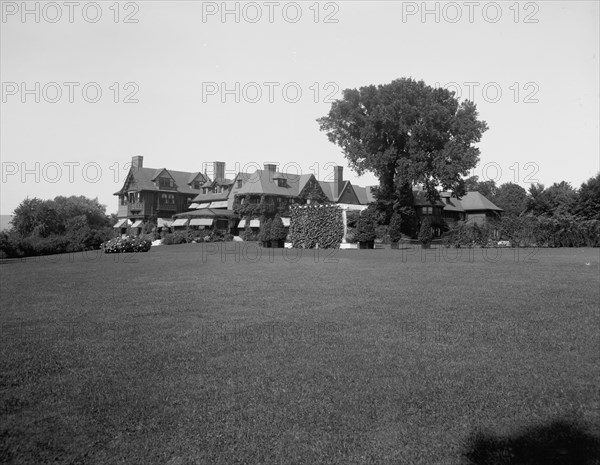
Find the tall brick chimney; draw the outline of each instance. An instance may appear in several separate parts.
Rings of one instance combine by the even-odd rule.
[[[264,163],[264,170],[268,172],[269,178],[268,178],[271,183],[274,179],[274,176],[277,170],[277,164],[269,163]]]
[[[334,183],[336,187],[338,196],[340,194],[341,194],[343,187],[344,182],[343,179],[343,166],[335,166],[334,169]]]
[[[217,161],[213,162],[213,169],[214,179],[221,179],[225,178],[225,162],[220,162]]]
[[[133,156],[132,158],[131,165],[133,169],[142,168],[143,166],[143,156]]]

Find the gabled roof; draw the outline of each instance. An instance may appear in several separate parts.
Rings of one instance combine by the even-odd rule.
[[[480,193],[476,191],[468,191],[460,200],[460,205],[464,211],[482,210],[505,211],[498,207]]]
[[[201,191],[191,188],[188,182],[197,178],[203,181],[208,179],[203,173],[194,173],[170,170],[164,168],[158,169],[141,167],[143,168],[132,168],[128,174],[124,184],[120,191],[116,192],[115,195],[125,192],[130,182],[134,185],[136,190],[158,191],[162,190],[153,182],[158,178],[160,174],[166,171],[174,181],[177,187],[176,191],[185,194],[197,194]]]
[[[330,202],[339,202],[345,193],[354,192],[360,204],[362,204],[361,199],[356,189],[361,189],[364,191],[365,188],[361,188],[352,184],[349,180],[343,181],[343,183],[341,191],[338,194],[337,183],[334,182],[318,181],[320,186],[324,193],[327,197]],[[366,197],[366,190],[365,192],[365,199]]]
[[[285,186],[279,186],[277,182],[273,180],[272,175],[268,170],[257,170],[256,172],[243,177],[243,184],[241,188],[232,193],[237,194],[262,194],[295,197],[299,196],[305,186],[314,175],[308,174],[297,175],[297,174],[280,173],[281,178],[286,180]]]
[[[442,207],[446,204],[440,200],[438,200],[432,203],[427,197],[427,192],[419,190],[413,190],[414,206],[442,206]]]
[[[368,186],[364,187],[352,185],[353,188],[361,205],[365,205],[375,201],[375,197],[372,190],[378,186]]]
[[[334,202],[336,202],[339,197],[339,195],[337,191],[337,184],[333,182],[318,181],[318,182],[329,201]]]

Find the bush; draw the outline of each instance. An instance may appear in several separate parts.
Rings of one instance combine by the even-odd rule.
[[[68,247],[70,243],[66,236],[53,235],[46,237],[32,236],[21,240],[19,247],[23,252],[25,256],[29,256],[50,255],[64,253],[68,252]]]
[[[264,216],[261,220],[261,226],[258,238],[262,246],[267,246],[271,239],[271,231],[272,219],[265,219]]]
[[[251,219],[247,219],[247,224],[241,236],[244,241],[257,241],[258,239],[258,234],[253,231],[249,226],[250,220]]]
[[[433,233],[431,221],[427,216],[421,221],[421,226],[419,232],[418,239],[422,244],[427,245],[431,243],[433,238]]]
[[[384,244],[388,244],[391,242],[390,238],[389,229],[390,229],[388,225],[379,225],[375,227],[376,237],[376,241]]]
[[[287,234],[281,218],[279,215],[276,215],[272,222],[271,226],[270,235],[270,241],[285,241]]]
[[[16,233],[12,232],[6,232],[2,231],[0,234],[0,258],[15,258],[22,257],[24,254],[20,247],[20,238]]]
[[[402,235],[402,218],[400,214],[395,213],[391,216],[389,228],[389,233],[391,242],[397,242],[401,239]]]
[[[292,243],[293,247],[304,248],[313,248],[317,246],[321,248],[338,248],[343,238],[344,227],[342,217],[342,211],[335,205],[312,205],[303,207],[296,207],[291,210],[291,222],[289,230],[289,238]]]
[[[357,222],[356,234],[355,236],[357,241],[362,242],[368,242],[376,240],[376,213],[373,209],[369,208],[361,212],[361,213],[359,218]]]
[[[150,250],[151,246],[151,241],[138,237],[128,236],[124,238],[114,238],[102,244],[102,248],[105,253],[129,253],[146,252]]]

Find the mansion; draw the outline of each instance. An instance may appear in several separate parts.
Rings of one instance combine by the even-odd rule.
[[[252,173],[238,172],[233,180],[225,177],[225,162],[213,162],[213,179],[201,171],[189,172],[176,171],[165,168],[149,168],[143,166],[143,156],[132,157],[131,167],[121,189],[114,194],[118,199],[118,222],[113,226],[123,232],[129,229],[140,232],[145,223],[151,222],[161,228],[213,228],[235,234],[248,225],[252,228],[260,228],[260,217],[280,214],[285,225],[289,227],[289,208],[295,205],[334,203],[346,210],[364,210],[374,199],[371,186],[361,187],[343,179],[343,166],[334,167],[333,182],[318,181],[313,174],[292,174],[279,172],[276,164],[266,163],[263,169]],[[443,220],[450,224],[460,221],[473,221],[481,224],[489,218],[496,217],[503,211],[478,192],[469,191],[460,199],[454,198],[447,192],[442,192],[440,201],[432,203],[426,197],[425,192],[416,188],[413,192],[415,209],[418,217],[429,216],[435,220]]]

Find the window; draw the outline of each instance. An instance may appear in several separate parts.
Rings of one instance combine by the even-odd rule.
[[[175,198],[174,194],[162,194],[161,197],[161,203],[170,205],[175,204]]]
[[[242,186],[242,179],[238,179],[237,182],[237,188],[241,188]]]
[[[277,179],[277,183],[278,187],[285,187],[286,183],[285,185],[285,179]]]
[[[422,207],[422,213],[428,215],[426,214],[431,215],[433,212],[433,207]]]
[[[199,190],[201,187],[201,185],[200,181],[194,181],[193,184],[193,189]]]
[[[164,177],[160,177],[159,180],[159,187],[162,188],[167,188],[174,187],[174,183],[172,179],[170,178]]]

